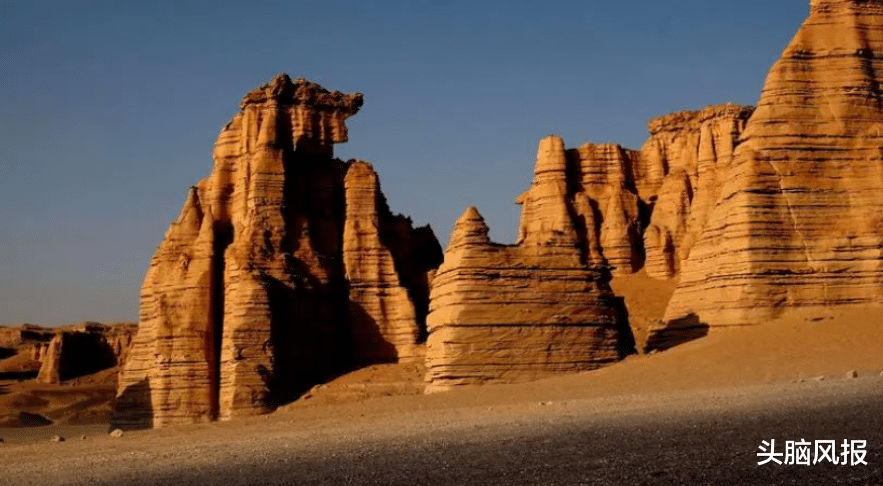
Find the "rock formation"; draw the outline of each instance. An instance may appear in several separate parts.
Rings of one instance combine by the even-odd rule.
[[[43,383],[58,383],[121,365],[125,362],[135,331],[134,326],[128,325],[110,326],[92,323],[89,323],[56,331],[47,348],[36,344],[34,354],[39,356],[42,363],[36,380]]]
[[[428,305],[429,273],[440,264],[441,249],[433,233],[426,228],[412,229],[411,220],[392,215],[380,190],[378,178],[370,164],[358,160],[350,164],[345,179],[346,201],[346,216],[343,240],[343,259],[349,285],[349,313],[354,359],[360,363],[383,362],[394,356],[400,361],[422,360],[425,353],[424,347],[425,333],[415,322],[425,322]]]
[[[606,263],[614,275],[630,274],[644,268],[650,277],[668,279],[679,275],[681,263],[689,254],[694,240],[704,226],[710,209],[717,197],[720,184],[719,173],[730,166],[734,148],[754,107],[725,104],[694,111],[685,111],[655,118],[648,123],[650,137],[639,152],[613,144],[585,144],[578,148],[566,150],[567,168],[566,192],[573,200],[571,209],[584,258],[587,262]],[[527,215],[527,221],[538,221],[551,217]],[[523,241],[522,234],[516,243]]]
[[[756,111],[749,120],[728,169],[720,176],[717,200],[681,272],[681,279],[666,312],[666,323],[657,330],[657,340],[684,333],[696,325],[729,326],[761,324],[786,309],[820,309],[832,305],[883,303],[883,232],[883,207],[880,202],[883,185],[883,61],[883,3],[879,0],[813,0],[810,15],[770,71]]]
[[[580,237],[580,226],[594,226],[592,211],[576,217],[569,164],[561,138],[549,137],[540,143],[534,181],[530,189],[517,199],[523,206],[517,245],[507,246],[492,243],[488,237],[488,229],[477,210],[471,206],[455,224],[443,263],[433,279],[427,324],[430,332],[427,344],[427,393],[466,384],[520,382],[555,373],[589,370],[617,361],[633,349],[623,311],[622,301],[614,296],[609,286],[609,271],[596,254],[586,255],[586,247]]]
[[[641,149],[635,176],[635,183],[639,195],[652,213],[643,235],[646,273],[651,277],[667,279],[678,275],[682,261],[689,255],[693,242],[704,226],[710,209],[717,199],[720,183],[719,174],[730,166],[735,146],[754,107],[719,105],[696,111],[685,111],[656,118],[647,123],[651,136]]]
[[[292,400],[316,384],[361,363],[415,358],[424,332],[428,273],[441,261],[441,250],[429,227],[413,229],[409,220],[389,213],[370,164],[333,159],[332,145],[348,140],[344,121],[361,107],[362,95],[330,92],[313,83],[281,75],[245,96],[239,112],[220,133],[214,151],[214,167],[210,176],[191,189],[179,219],[172,224],[151,263],[142,287],[139,333],[121,378],[114,427],[129,428],[204,421],[264,413]]]
[[[137,328],[132,324],[122,323],[107,325],[91,322],[85,322],[80,324],[49,328],[29,324],[13,327],[0,327],[0,378],[25,380],[34,379],[46,383],[55,383],[92,374],[125,363],[129,347]]]
[[[584,247],[585,258],[589,261],[605,262],[611,266],[614,274],[634,272],[642,266],[643,253],[640,247],[641,221],[641,203],[637,195],[634,182],[633,168],[639,153],[615,145],[607,144],[601,145],[585,144],[579,148],[568,151],[568,188],[575,198],[573,210],[578,221],[577,231]]]

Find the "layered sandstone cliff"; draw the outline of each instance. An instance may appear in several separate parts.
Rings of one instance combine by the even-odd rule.
[[[684,111],[652,119],[648,124],[650,136],[640,151],[630,150],[614,144],[587,144],[566,151],[567,167],[567,195],[573,199],[570,210],[575,219],[575,227],[585,260],[609,265],[613,275],[631,274],[644,268],[650,277],[668,279],[678,276],[682,262],[689,255],[693,242],[704,226],[710,208],[718,197],[721,173],[731,165],[733,152],[753,107],[724,104],[693,111]],[[526,214],[527,222],[544,217]]]
[[[770,71],[757,108],[747,124],[730,166],[718,180],[720,186],[714,207],[681,272],[681,279],[666,312],[666,324],[657,330],[658,340],[688,332],[690,327],[762,324],[787,309],[808,309],[816,312],[833,305],[883,303],[883,233],[883,209],[879,200],[883,189],[883,96],[883,2],[876,0],[813,0],[810,15]]]
[[[642,208],[635,187],[633,169],[639,153],[611,144],[585,144],[578,148],[567,151],[568,172],[567,177],[568,190],[574,199],[572,211],[577,221],[576,229],[587,261],[609,264],[614,274],[634,272],[642,266],[643,253],[640,247],[641,224],[640,219]],[[534,217],[526,212],[523,217],[529,222]]]
[[[333,159],[332,145],[348,140],[344,120],[359,111],[363,95],[330,92],[313,83],[281,75],[245,96],[239,112],[222,131],[215,146],[213,174],[192,188],[179,218],[172,224],[151,263],[142,288],[139,334],[121,377],[114,426],[137,427],[196,422],[268,412],[336,374],[366,362],[408,360],[418,355],[426,311],[427,273],[441,261],[441,250],[429,227],[413,229],[409,219],[391,215],[379,190],[376,175],[369,164]]]
[[[346,215],[343,239],[343,259],[349,286],[349,315],[354,359],[360,363],[386,361],[393,355],[400,361],[423,361],[425,330],[414,324],[425,321],[428,305],[429,275],[441,262],[441,250],[434,235],[427,227],[412,229],[410,219],[392,215],[380,190],[379,179],[370,164],[356,160],[351,164],[345,178],[346,202]]]
[[[487,227],[476,209],[471,206],[456,223],[444,259],[433,280],[429,315],[427,321],[430,334],[427,343],[427,392],[444,390],[460,385],[527,381],[551,374],[593,369],[619,360],[634,348],[620,301],[610,290],[608,268],[582,243],[579,227],[595,227],[591,211],[576,217],[568,161],[561,138],[549,137],[540,143],[533,186],[517,200],[523,207],[518,243],[509,247],[489,241]]]
[[[730,167],[735,146],[754,107],[733,105],[718,105],[695,111],[680,112],[653,119],[647,124],[651,135],[641,150],[634,181],[639,194],[648,206],[651,214],[643,235],[643,248],[646,256],[645,265],[646,273],[651,277],[665,279],[678,276],[681,264],[689,255],[694,241],[705,225],[709,211],[718,197],[722,172]]]

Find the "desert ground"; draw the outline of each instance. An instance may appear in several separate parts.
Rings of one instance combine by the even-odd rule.
[[[634,356],[604,369],[523,384],[474,387],[427,395],[422,394],[424,368],[418,365],[377,365],[341,377],[272,414],[242,420],[129,432],[120,437],[109,437],[107,422],[0,428],[1,484],[624,484],[737,483],[746,484],[880,484],[883,443],[883,329],[879,324],[883,308],[854,308],[811,316],[788,315],[759,327],[713,330],[709,335],[663,352]],[[867,465],[758,466],[758,446],[772,438],[783,448],[786,440],[867,440]],[[15,397],[39,395],[36,385],[5,383],[4,407],[16,406]],[[72,393],[106,394],[106,390],[87,379],[76,385],[62,384]],[[629,286],[640,289],[640,281],[616,283],[629,299]]]

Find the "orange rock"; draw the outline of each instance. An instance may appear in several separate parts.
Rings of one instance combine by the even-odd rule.
[[[569,192],[567,162],[562,140],[551,136],[540,143],[534,183],[518,200],[523,206],[518,244],[508,246],[492,243],[488,236],[488,229],[476,208],[470,206],[455,224],[443,263],[432,279],[426,362],[429,393],[461,385],[528,381],[552,374],[588,370],[617,361],[634,348],[622,311],[622,301],[611,294],[608,268],[596,259],[586,259],[585,248],[595,251],[596,245],[585,246],[580,237]],[[582,224],[594,223],[588,211],[581,219]]]
[[[725,104],[707,107],[698,111],[685,111],[654,118],[647,124],[651,135],[641,150],[635,173],[637,191],[652,215],[647,223],[643,238],[646,273],[653,278],[667,279],[678,275],[682,261],[689,255],[693,242],[704,226],[710,210],[717,198],[720,185],[719,174],[729,168],[735,146],[754,107]]]
[[[56,330],[47,347],[38,342],[33,348],[40,359],[41,365],[37,378],[38,382],[55,384],[123,364],[128,352],[128,345],[135,330],[132,325],[104,325],[93,323],[87,323],[75,326],[69,326],[60,330]]]
[[[354,359],[361,363],[423,360],[424,352],[421,342],[422,336],[413,299],[409,296],[410,288],[404,285],[397,269],[389,241],[395,240],[407,242],[412,239],[410,222],[405,223],[405,235],[388,234],[395,224],[380,190],[378,177],[369,163],[357,161],[350,164],[345,178],[346,200],[346,216],[343,240],[343,257],[349,288],[349,313]]]
[[[680,328],[696,325],[725,326],[762,324],[786,309],[817,309],[840,305],[883,303],[880,281],[883,276],[883,237],[879,230],[883,222],[879,196],[883,190],[883,152],[881,148],[883,109],[880,90],[883,46],[883,1],[819,0],[812,2],[811,13],[769,73],[757,109],[748,122],[729,168],[720,176],[717,201],[681,272],[681,279],[666,312],[666,323],[656,331],[658,341],[681,333]]]
[[[199,422],[268,412],[357,363],[415,357],[420,353],[428,295],[427,272],[438,265],[442,252],[430,228],[413,228],[409,219],[390,215],[371,167],[361,162],[344,162],[333,158],[332,144],[347,141],[345,119],[359,111],[363,95],[330,92],[311,82],[281,75],[245,96],[239,113],[222,129],[214,149],[214,167],[210,176],[192,188],[180,217],[170,228],[151,263],[142,288],[139,331],[120,381],[114,427],[129,428]]]
[[[603,261],[611,265],[613,274],[632,273],[642,266],[642,252],[640,246],[640,203],[635,189],[633,168],[639,153],[611,144],[585,144],[579,148],[568,151],[571,177],[570,184],[574,196],[584,200],[573,204],[577,218],[585,218],[584,231],[580,232],[588,261],[594,258],[592,249],[597,241]]]

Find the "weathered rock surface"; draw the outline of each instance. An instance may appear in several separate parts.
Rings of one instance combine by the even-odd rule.
[[[137,328],[134,324],[123,323],[108,325],[91,322],[85,322],[80,324],[49,328],[29,324],[13,327],[0,327],[0,378],[24,380],[33,379],[46,383],[55,383],[92,374],[99,371],[121,365],[127,357],[129,347]]]
[[[423,228],[412,230],[410,220],[391,215],[379,186],[379,179],[370,164],[356,160],[350,164],[345,179],[346,201],[346,214],[343,242],[343,259],[349,285],[349,313],[354,359],[360,363],[383,362],[395,357],[399,362],[422,360],[425,354],[423,332],[415,323],[425,321],[428,298],[428,278],[426,272],[440,264],[441,249],[432,233]],[[393,252],[401,256],[397,260]]]
[[[666,323],[657,330],[658,339],[684,334],[697,326],[728,326],[761,324],[787,309],[819,309],[828,306],[883,303],[883,207],[880,196],[883,185],[883,118],[883,2],[851,0],[813,0],[810,15],[770,71],[757,108],[747,124],[727,170],[720,176],[717,200],[682,269],[680,282],[666,312]]]
[[[573,210],[578,222],[576,226],[587,261],[605,262],[611,266],[614,274],[631,273],[639,269],[643,262],[643,254],[640,243],[641,225],[641,204],[635,189],[633,167],[638,158],[639,153],[611,144],[585,144],[579,148],[568,151],[568,188],[575,198]]]
[[[689,254],[694,240],[704,226],[710,208],[718,196],[720,172],[729,167],[735,146],[753,107],[725,104],[694,111],[686,111],[655,118],[648,123],[650,137],[639,152],[613,144],[585,144],[575,149],[566,150],[567,171],[565,179],[547,195],[534,197],[553,197],[563,190],[574,200],[569,210],[575,219],[575,227],[585,261],[609,264],[614,275],[628,275],[645,268],[648,276],[668,280],[679,274],[681,263]],[[537,215],[526,214],[527,224],[545,224],[564,217],[560,214],[542,214],[546,209],[540,209]],[[562,145],[553,150],[564,150]]]
[[[238,112],[221,132],[215,145],[213,173],[192,189],[179,219],[172,224],[151,263],[142,288],[139,334],[121,378],[114,427],[129,428],[204,421],[264,413],[292,400],[316,384],[360,363],[414,358],[419,355],[428,295],[427,273],[441,261],[441,250],[430,228],[413,228],[409,219],[391,215],[380,192],[376,175],[369,164],[333,159],[332,145],[348,140],[344,120],[358,111],[363,95],[330,92],[313,83],[281,75],[245,96]]]
[[[110,326],[90,323],[61,330],[55,333],[48,346],[40,351],[41,365],[37,378],[38,382],[55,384],[121,365],[125,362],[135,331],[134,326],[128,325]]]
[[[523,206],[518,243],[509,247],[489,241],[488,229],[476,208],[469,207],[455,225],[444,259],[432,282],[426,358],[428,393],[461,385],[487,383],[508,383],[532,380],[549,374],[593,369],[619,360],[634,348],[623,313],[623,302],[611,294],[608,268],[596,259],[587,259],[574,213],[572,186],[568,184],[568,161],[561,138],[549,137],[540,143],[534,181],[530,189],[517,199]]]
[[[637,191],[652,215],[644,232],[645,269],[648,276],[667,280],[679,274],[681,263],[690,253],[693,242],[706,223],[709,210],[717,199],[721,181],[719,175],[730,167],[734,150],[747,120],[753,111],[752,107],[725,104],[707,107],[701,110],[680,112],[653,119],[647,124],[651,136],[641,149],[636,179]]]

